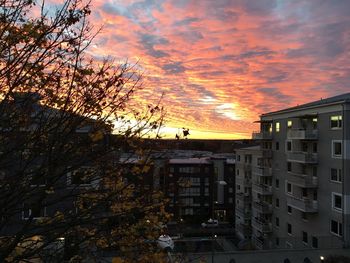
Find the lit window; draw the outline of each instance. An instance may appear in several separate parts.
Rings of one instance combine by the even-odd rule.
[[[342,141],[332,141],[332,156],[335,157],[341,157],[342,155]]]
[[[331,220],[330,230],[332,234],[339,235],[337,236],[342,236],[342,223],[338,222],[334,220]]]
[[[331,116],[330,120],[332,121],[330,123],[331,129],[338,129],[342,127],[342,116],[340,115],[336,115],[338,116]]]
[[[287,121],[287,126],[288,128],[292,128],[292,121],[290,120]]]
[[[275,125],[275,131],[278,132],[280,131],[280,122],[276,122]]]

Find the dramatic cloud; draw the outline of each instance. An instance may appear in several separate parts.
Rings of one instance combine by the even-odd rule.
[[[192,130],[192,137],[229,138],[250,137],[252,130],[259,128],[252,122],[258,119],[261,113],[272,111],[349,91],[350,75],[350,17],[348,13],[350,9],[350,1],[346,0],[325,1],[321,0],[282,0],[260,0],[256,1],[238,0],[94,0],[92,14],[93,24],[105,26],[89,52],[97,57],[111,56],[121,61],[137,62],[144,73],[145,90],[138,95],[140,102],[157,99],[164,92],[165,96],[163,101],[168,113],[168,131],[185,126]]]

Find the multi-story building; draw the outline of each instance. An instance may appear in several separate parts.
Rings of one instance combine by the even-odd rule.
[[[350,178],[350,134],[349,130],[350,120],[350,93],[337,96],[274,112],[261,115],[261,131],[253,134],[253,138],[261,141],[261,158],[259,165],[253,173],[257,183],[253,182],[253,232],[252,241],[258,248],[273,247],[313,248],[349,246],[350,236]]]
[[[251,222],[252,218],[252,174],[253,164],[257,163],[258,157],[260,153],[260,146],[251,146],[253,147],[242,148],[236,150],[236,192],[235,215],[236,213],[235,227],[237,234],[241,239],[250,239],[252,234]]]
[[[187,222],[202,222],[212,218],[218,219],[221,221],[231,221],[233,224],[234,199],[235,195],[234,190],[234,160],[221,156],[211,156],[213,157],[191,158],[183,158],[169,159],[164,176],[160,180],[160,184],[163,191],[170,200],[168,210],[174,214],[174,220],[184,220]]]

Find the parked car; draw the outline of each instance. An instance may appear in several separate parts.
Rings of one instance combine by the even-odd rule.
[[[207,222],[204,222],[200,225],[204,228],[214,228],[219,226],[219,224],[218,220],[215,220],[210,218]]]

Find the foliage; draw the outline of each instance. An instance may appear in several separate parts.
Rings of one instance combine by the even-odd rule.
[[[109,58],[98,62],[88,55],[87,50],[98,30],[94,30],[88,20],[90,5],[80,0],[67,0],[56,10],[45,8],[43,1],[40,5],[31,0],[0,0],[0,151],[0,207],[1,211],[0,226],[0,262],[15,262],[45,258],[45,262],[66,260],[75,262],[101,255],[101,251],[112,250],[118,252],[118,258],[124,262],[151,262],[164,261],[164,256],[151,241],[156,240],[162,231],[159,225],[170,218],[165,211],[162,194],[151,188],[148,176],[153,167],[143,146],[142,138],[151,132],[157,132],[162,123],[163,110],[158,104],[141,106],[133,102],[133,95],[142,88],[136,67],[128,64],[116,65]],[[140,158],[136,163],[120,161],[120,154],[125,149],[136,152]]]

